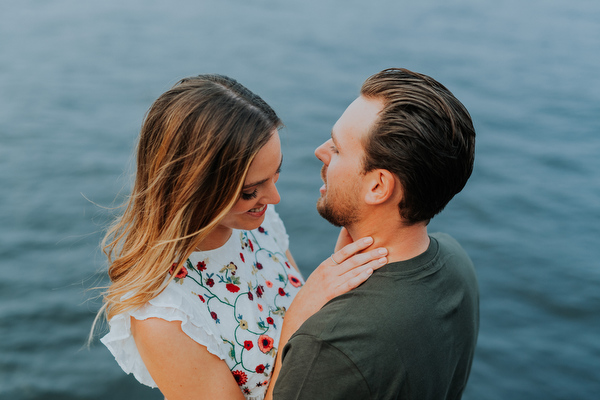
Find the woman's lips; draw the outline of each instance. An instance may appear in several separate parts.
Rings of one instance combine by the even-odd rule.
[[[254,208],[246,212],[251,216],[256,217],[262,217],[266,211],[267,209],[267,205],[263,205],[262,207]]]

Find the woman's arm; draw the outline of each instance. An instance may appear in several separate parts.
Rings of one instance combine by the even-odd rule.
[[[197,399],[237,399],[244,400],[244,396],[225,362],[218,357],[212,354],[203,346],[194,341],[181,330],[181,321],[174,321],[170,322],[159,318],[149,318],[145,320],[137,320],[131,317],[131,329],[136,345],[144,363],[163,395],[170,400]]]
[[[320,264],[310,276],[291,304],[284,317],[276,360],[265,400],[272,400],[274,387],[281,367],[281,352],[291,336],[304,322],[330,300],[358,286],[370,277],[373,271],[381,267],[387,263],[387,250],[383,248],[378,248],[365,253],[357,253],[369,247],[373,242],[372,238],[364,238],[348,244],[334,254],[335,261],[329,258]]]

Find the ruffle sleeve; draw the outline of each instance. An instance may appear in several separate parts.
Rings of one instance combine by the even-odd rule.
[[[181,327],[183,332],[196,342],[206,347],[208,351],[224,360],[228,350],[224,345],[217,332],[210,331],[211,324],[205,307],[199,307],[191,302],[182,285],[171,282],[162,293],[135,311],[117,315],[110,320],[110,332],[101,339],[102,343],[110,350],[120,367],[127,373],[132,373],[139,382],[151,387],[158,387],[143,362],[131,333],[131,327],[130,316],[140,321],[149,318],[159,318],[169,321],[181,321]]]
[[[280,217],[276,211],[273,205],[269,205],[266,213],[265,218],[263,225],[265,225],[267,229],[271,229],[274,239],[284,252],[289,249],[289,237],[287,233],[286,229]]]

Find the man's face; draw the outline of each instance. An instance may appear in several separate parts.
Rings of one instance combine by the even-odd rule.
[[[347,227],[360,220],[365,190],[363,183],[363,164],[364,154],[363,139],[368,133],[376,120],[383,106],[380,100],[368,99],[361,96],[351,103],[332,129],[331,138],[316,149],[314,154],[324,163],[321,173],[324,184],[320,189],[321,195],[317,203],[317,209],[321,216],[334,225]]]

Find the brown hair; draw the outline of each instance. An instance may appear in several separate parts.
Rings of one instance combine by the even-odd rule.
[[[447,88],[430,77],[404,69],[391,68],[382,71],[368,78],[361,87],[361,95],[367,98],[382,99],[384,106],[364,143],[365,153],[364,166],[365,172],[383,168],[393,173],[399,178],[403,191],[403,196],[399,206],[400,213],[407,223],[412,224],[423,221],[427,222],[442,210],[453,197],[462,190],[471,174],[474,160],[475,132],[469,113]]]
[[[218,75],[202,75],[197,77],[183,79],[156,100],[149,110],[142,127],[137,150],[137,169],[134,187],[123,214],[109,229],[102,244],[109,261],[108,272],[111,282],[104,296],[105,303],[99,314],[105,311],[108,319],[122,312],[137,308],[158,295],[176,274],[187,258],[229,211],[239,198],[249,166],[258,152],[282,123],[273,110],[259,97],[231,78]],[[173,262],[177,264],[170,279],[165,280]]]

